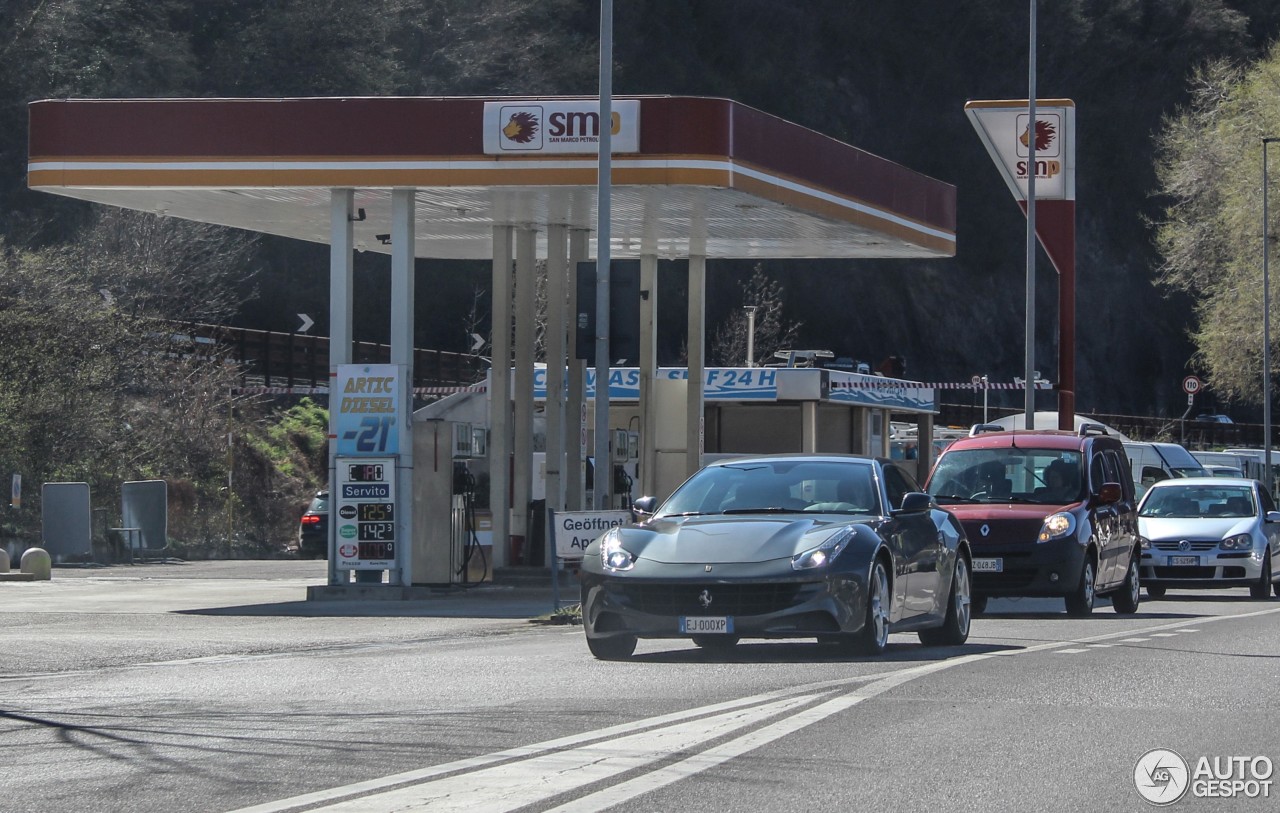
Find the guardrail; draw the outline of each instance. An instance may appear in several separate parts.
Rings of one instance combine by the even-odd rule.
[[[208,353],[212,344],[240,363],[245,382],[264,387],[327,387],[329,383],[329,338],[325,336],[250,329],[208,324],[186,324],[176,328],[171,339],[176,343],[190,343],[192,352]],[[488,368],[488,359],[470,354],[418,348],[414,352],[414,388],[472,386],[483,380]],[[352,343],[352,363],[389,363],[390,345],[362,341]]]

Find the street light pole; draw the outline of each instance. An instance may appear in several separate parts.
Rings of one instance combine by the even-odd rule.
[[[1262,179],[1263,187],[1263,330],[1263,420],[1264,444],[1264,469],[1266,473],[1268,491],[1274,494],[1274,477],[1271,472],[1271,404],[1270,385],[1271,375],[1270,352],[1270,339],[1269,250],[1268,177],[1267,145],[1278,139],[1265,136],[1262,140],[1263,154]]]
[[[747,313],[747,335],[746,339],[747,349],[747,367],[750,368],[754,367],[754,344],[755,314],[758,306],[745,306],[744,309]]]
[[[1035,428],[1035,328],[1035,259],[1036,237],[1035,231],[1036,209],[1036,53],[1037,4],[1036,0],[1030,0],[1030,25],[1028,74],[1028,140],[1026,268],[1026,297],[1024,427],[1029,430]]]

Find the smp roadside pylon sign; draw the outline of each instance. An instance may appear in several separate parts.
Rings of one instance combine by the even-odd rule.
[[[1067,99],[1036,99],[1035,124],[1030,121],[1029,99],[1016,100],[974,100],[965,104],[965,112],[1019,206],[1027,213],[1029,179],[1034,172],[1036,183],[1036,238],[1059,273],[1059,360],[1058,383],[1060,428],[1072,428],[1074,414],[1075,290],[1076,109],[1074,101]]]

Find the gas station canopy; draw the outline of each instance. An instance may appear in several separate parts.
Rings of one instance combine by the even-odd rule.
[[[539,229],[539,253],[548,223],[596,231],[597,101],[591,97],[469,98],[130,99],[37,101],[30,105],[29,187],[93,202],[323,243],[330,242],[330,189],[355,189],[355,248],[386,253],[393,189],[415,189],[415,256],[454,259],[491,259],[495,224]],[[952,186],[812,131],[729,100],[691,97],[620,97],[613,102],[612,257],[807,258],[934,258],[954,256],[956,196]]]

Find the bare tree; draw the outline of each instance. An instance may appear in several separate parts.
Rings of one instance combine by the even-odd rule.
[[[753,348],[755,359],[771,358],[775,351],[794,348],[802,323],[786,319],[784,312],[784,290],[781,283],[767,275],[760,264],[756,264],[749,279],[740,284],[742,307],[736,308],[716,328],[708,348],[708,363],[723,366],[746,366],[748,317],[745,307],[755,307]]]

